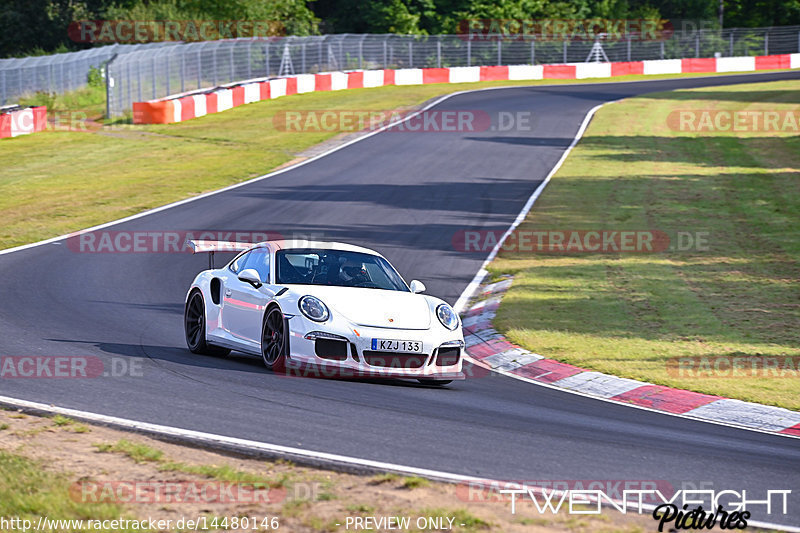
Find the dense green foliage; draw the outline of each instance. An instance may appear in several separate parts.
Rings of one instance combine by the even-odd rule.
[[[719,0],[158,0],[4,0],[0,4],[0,57],[19,56],[80,49],[89,46],[71,41],[67,32],[70,22],[82,20],[214,20],[279,21],[283,33],[297,35],[324,33],[458,33],[460,21],[475,19],[607,18],[612,19],[656,17],[672,20],[718,21]],[[800,0],[724,0],[724,27],[750,27],[800,24]]]

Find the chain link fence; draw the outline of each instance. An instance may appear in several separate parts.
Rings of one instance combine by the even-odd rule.
[[[94,48],[80,51],[43,56],[35,56],[22,58],[0,59],[0,106],[17,103],[20,97],[32,95],[38,92],[53,94],[60,94],[86,87],[90,68],[99,68],[114,56],[139,51],[150,51],[172,43],[148,43],[146,44],[124,45],[119,44]]]
[[[237,39],[170,45],[154,50],[143,50],[117,57],[108,69],[114,85],[109,89],[109,109],[112,115],[120,115],[130,110],[133,102],[160,98],[168,95],[206,89],[243,80],[332,71],[366,69],[443,67],[583,62],[592,60],[629,61],[699,57],[764,55],[800,52],[800,26],[788,27],[736,29],[674,33],[669,39],[657,41],[634,40],[590,41],[483,40],[454,35],[418,36],[406,35],[348,34],[267,39]]]
[[[133,102],[161,98],[172,94],[209,89],[222,85],[251,79],[342,70],[562,63],[597,61],[629,61],[701,57],[766,55],[800,52],[800,26],[789,27],[707,30],[675,33],[665,40],[538,40],[532,39],[502,40],[456,35],[417,36],[410,35],[348,34],[301,37],[234,39],[188,43],[158,43],[105,46],[84,51],[47,56],[0,60],[0,105],[13,102],[22,95],[38,92],[61,93],[85,86],[90,67],[99,67],[108,61],[108,110],[111,117],[129,112]]]

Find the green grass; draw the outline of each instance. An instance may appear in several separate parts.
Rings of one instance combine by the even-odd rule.
[[[413,489],[421,487],[426,487],[430,485],[430,480],[416,476],[405,477],[402,483],[402,487],[409,489]]]
[[[207,477],[215,480],[236,483],[248,483],[261,485],[274,488],[288,486],[289,482],[289,476],[284,474],[276,479],[268,479],[260,475],[234,469],[226,465],[221,466],[213,465],[193,465],[177,462],[165,462],[159,466],[159,471],[170,472],[179,472]]]
[[[75,501],[70,495],[71,482],[66,475],[55,474],[43,470],[40,465],[26,458],[0,451],[0,517],[18,517],[25,520],[31,520],[34,528],[40,517],[46,516],[51,519],[100,520],[116,519],[125,516],[124,509],[118,505],[102,503],[86,503]],[[59,531],[88,531],[92,529],[77,529],[73,527],[58,528]]]
[[[76,423],[73,419],[68,418],[61,415],[55,415],[52,419],[53,425],[67,430],[74,433],[87,433],[91,431],[89,427],[83,424]]]
[[[759,110],[800,111],[800,92],[792,81],[653,94],[606,106],[594,118],[586,134],[543,193],[519,230],[663,230],[674,238],[678,232],[708,232],[708,249],[634,254],[576,254],[505,252],[489,267],[493,275],[515,274],[513,285],[499,308],[495,324],[511,341],[547,357],[599,371],[665,385],[800,410],[800,380],[796,377],[682,377],[666,371],[667,358],[694,356],[800,356],[800,142],[797,132],[681,132],[668,128],[667,117],[672,110]]]
[[[274,479],[250,472],[238,470],[226,465],[210,465],[204,464],[196,465],[167,460],[164,456],[163,452],[150,446],[122,439],[114,443],[100,443],[94,445],[100,453],[118,453],[129,457],[137,463],[156,463],[160,472],[177,472],[205,477],[213,480],[234,483],[256,484],[271,488],[290,487],[290,476],[284,473]]]
[[[163,460],[163,452],[146,445],[129,441],[124,438],[113,444],[94,444],[100,453],[119,453],[127,456],[137,463],[160,462]]]
[[[273,116],[287,110],[386,110],[412,107],[434,97],[461,90],[514,85],[537,85],[559,83],[584,83],[588,80],[548,80],[524,82],[491,82],[372,88],[296,95],[242,106],[232,110],[179,124],[142,126],[123,125],[93,133],[57,130],[0,141],[0,249],[28,243],[102,223],[258,176],[292,160],[300,152],[332,137],[332,132],[310,133],[280,132],[273,125]],[[58,110],[80,111],[91,118],[97,116],[104,105],[98,88],[87,89],[56,98],[49,106]],[[654,80],[662,77],[626,76],[613,81]],[[39,94],[25,102],[47,104],[49,96]]]
[[[81,89],[58,95],[39,92],[30,96],[21,98],[19,103],[24,106],[47,106],[48,114],[74,111],[84,113],[87,118],[99,119],[104,115],[106,103],[105,86],[87,86]]]

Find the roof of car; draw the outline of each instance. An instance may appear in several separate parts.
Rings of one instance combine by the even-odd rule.
[[[272,247],[276,250],[301,249],[322,249],[347,251],[364,253],[383,257],[381,254],[371,249],[349,244],[337,242],[313,241],[298,239],[292,240],[277,240],[260,242],[257,246],[261,246],[268,245]]]

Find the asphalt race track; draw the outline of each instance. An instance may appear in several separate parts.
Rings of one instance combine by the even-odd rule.
[[[800,440],[703,423],[602,402],[494,375],[457,382],[443,390],[411,384],[288,378],[268,373],[258,359],[235,355],[225,358],[193,356],[185,346],[182,321],[183,299],[193,276],[207,266],[207,257],[184,254],[91,254],[74,252],[62,241],[0,256],[0,355],[93,355],[102,358],[143,358],[143,377],[103,377],[95,379],[0,379],[0,395],[176,427],[478,477],[514,480],[665,480],[677,488],[744,489],[762,499],[767,489],[794,489],[787,516],[754,513],[753,519],[800,527]],[[424,280],[430,293],[454,303],[487,255],[455,251],[451,239],[461,229],[505,230],[574,137],[587,111],[600,103],[654,91],[799,78],[796,72],[639,82],[514,88],[467,93],[445,100],[436,109],[534,112],[533,131],[461,133],[380,133],[288,172],[112,227],[111,230],[247,230],[313,234],[325,239],[346,241],[375,248],[388,257],[406,278]]]

